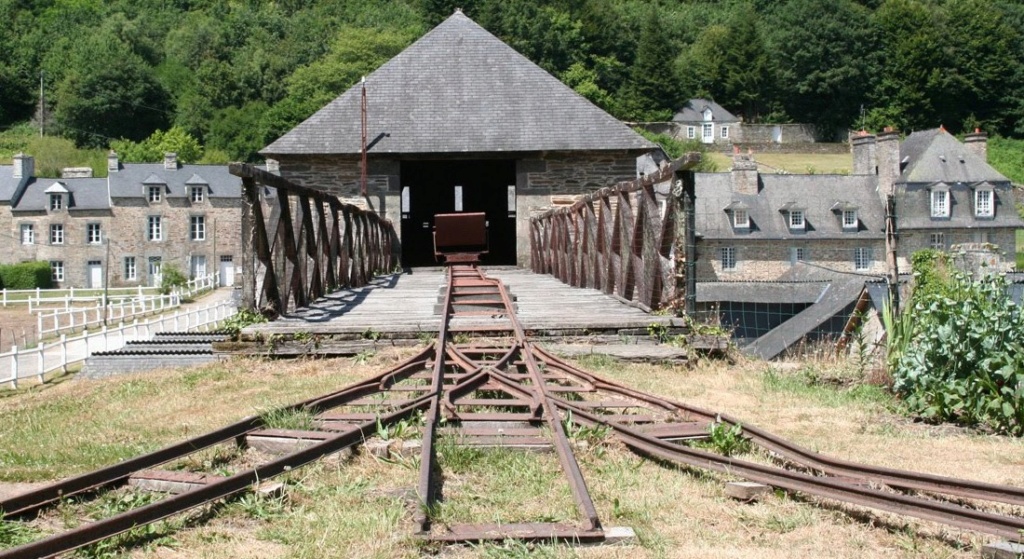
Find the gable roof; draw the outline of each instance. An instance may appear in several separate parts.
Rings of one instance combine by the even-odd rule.
[[[648,151],[654,145],[596,106],[458,11],[366,78],[369,154],[623,150]],[[361,150],[361,87],[357,84],[260,152],[268,156],[304,154],[359,154]]]
[[[10,202],[14,196],[18,189],[19,184],[24,183],[23,179],[13,179],[14,169],[13,165],[4,165],[0,167],[0,202]]]
[[[190,186],[208,186],[205,193],[211,198],[230,198],[239,199],[241,195],[241,179],[230,174],[226,165],[182,165],[174,169],[166,169],[162,163],[154,164],[124,164],[119,171],[109,173],[110,194],[111,198],[145,198],[147,193],[143,185],[166,185],[167,198],[185,198],[190,196]]]
[[[706,239],[768,240],[799,239],[884,239],[884,215],[881,202],[876,192],[877,178],[873,176],[843,175],[786,175],[762,174],[758,176],[762,187],[757,195],[733,193],[731,173],[697,173],[695,179],[696,233]],[[750,231],[738,231],[733,228],[730,213],[724,210],[728,208],[746,208],[751,224]],[[805,212],[806,230],[798,232],[791,231],[786,222],[785,208],[800,209]],[[842,228],[840,211],[844,208],[857,208],[859,224],[857,231],[847,231]]]
[[[65,179],[41,178],[33,177],[26,185],[23,193],[12,208],[13,212],[32,211],[46,211],[49,206],[49,193],[68,193],[68,211],[110,209],[110,203],[107,190],[107,180],[103,178],[69,178]]]
[[[689,100],[675,115],[672,120],[675,122],[700,122],[704,121],[703,112],[707,109],[711,109],[713,121],[727,123],[740,121],[740,119],[732,114],[714,101],[700,98],[695,98]]]
[[[1010,182],[1008,178],[998,172],[984,160],[970,151],[967,147],[943,129],[939,128],[930,130],[915,132],[909,135],[900,145],[900,160],[906,164],[897,183],[947,183]]]

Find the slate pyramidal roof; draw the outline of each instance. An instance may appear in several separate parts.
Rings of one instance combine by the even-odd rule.
[[[897,183],[971,183],[986,182],[995,183],[1004,182],[1009,183],[1010,179],[1001,174],[984,160],[970,151],[966,146],[942,128],[938,128],[911,133],[900,146],[900,160],[907,163]]]
[[[656,148],[653,144],[596,106],[458,11],[366,78],[369,154],[400,154],[627,150],[645,152]],[[361,86],[357,84],[260,152],[266,156],[310,154],[357,154],[361,152]]]

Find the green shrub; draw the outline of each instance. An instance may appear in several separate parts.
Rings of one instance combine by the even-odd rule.
[[[893,355],[894,390],[903,398],[909,411],[929,420],[958,422],[971,425],[987,425],[1001,432],[1024,436],[1024,313],[1009,297],[1005,278],[993,276],[974,281],[962,274],[954,273],[940,287],[918,285],[907,310],[909,325],[908,339],[901,354]]]
[[[174,287],[183,287],[188,283],[188,278],[174,265],[167,264],[161,267],[161,292],[165,294],[169,294]]]
[[[47,289],[52,288],[52,280],[49,262],[25,262],[11,265],[0,265],[0,288],[19,290],[40,288]]]

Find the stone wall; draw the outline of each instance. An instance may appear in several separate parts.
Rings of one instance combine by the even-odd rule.
[[[760,143],[764,144],[773,143],[789,144],[796,143],[815,143],[817,135],[814,125],[806,124],[754,124],[744,123],[740,126],[743,135],[735,141],[750,144]]]
[[[107,210],[73,211],[62,210],[54,212],[17,212],[10,216],[10,226],[11,236],[16,240],[11,243],[10,258],[5,262],[42,261],[61,261],[64,265],[64,281],[56,284],[55,287],[87,287],[87,266],[89,261],[106,261],[106,246],[102,244],[88,244],[87,239],[87,224],[98,223],[104,237],[110,230],[113,215]],[[50,243],[50,226],[57,224],[64,225],[64,244],[54,245]],[[21,228],[22,224],[32,224],[34,232],[34,244],[21,244]]]
[[[886,273],[884,243],[881,239],[875,240],[839,240],[784,241],[780,240],[754,241],[745,240],[735,241],[697,241],[697,281],[769,281],[777,279],[792,268],[792,249],[798,247],[806,248],[806,263],[836,271],[861,274],[882,275]],[[867,270],[855,270],[854,251],[859,247],[869,248],[871,252],[871,264]],[[736,247],[736,270],[723,270],[720,250],[724,247]]]
[[[1002,259],[1006,268],[1011,268],[1015,266],[1016,244],[1016,232],[1011,228],[993,228],[989,229],[978,229],[973,231],[957,230],[917,230],[901,231],[899,241],[899,255],[907,260],[914,252],[932,247],[931,242],[931,233],[943,233],[944,250],[949,250],[952,246],[979,243],[986,243],[994,245],[996,252]]]

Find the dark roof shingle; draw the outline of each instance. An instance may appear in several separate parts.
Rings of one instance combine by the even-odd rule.
[[[372,154],[562,151],[589,150],[652,150],[654,145],[581,96],[458,11],[366,78],[368,134]],[[268,156],[295,154],[357,154],[361,152],[361,87],[357,84],[260,152]]]

